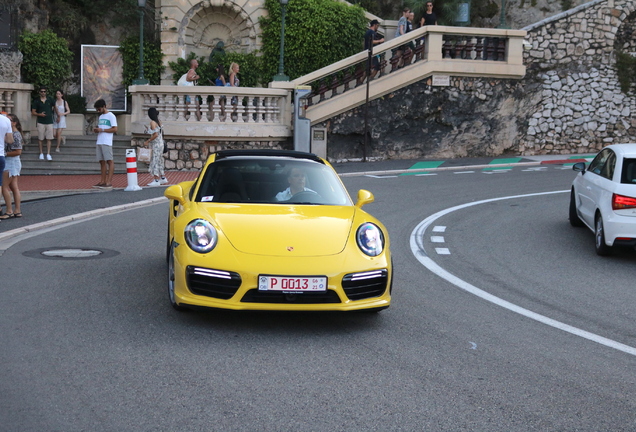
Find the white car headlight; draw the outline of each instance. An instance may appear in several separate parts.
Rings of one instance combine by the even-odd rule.
[[[369,256],[377,256],[382,253],[384,246],[384,237],[382,231],[375,225],[371,223],[364,223],[358,228],[356,236],[357,243],[362,252]]]
[[[211,224],[211,223],[203,219],[195,219],[186,226],[184,232],[186,242],[191,249],[199,253],[208,253],[216,246],[218,238],[217,231]]]

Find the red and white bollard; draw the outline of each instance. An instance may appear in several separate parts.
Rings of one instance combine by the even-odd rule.
[[[143,189],[138,185],[137,170],[137,161],[135,149],[131,148],[126,150],[126,160],[127,176],[127,180],[128,186],[123,190],[128,191],[138,191]]]

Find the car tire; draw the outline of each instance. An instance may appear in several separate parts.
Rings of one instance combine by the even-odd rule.
[[[570,198],[569,211],[569,219],[571,226],[576,227],[580,227],[584,225],[578,215],[576,208],[575,193],[572,187]]]
[[[177,304],[175,300],[174,287],[175,283],[174,260],[174,242],[172,242],[170,246],[168,257],[168,297],[171,304],[174,309],[178,311],[184,311],[189,310],[184,307]]]
[[[604,228],[602,217],[600,214],[597,214],[595,221],[595,228],[594,232],[595,236],[595,245],[596,253],[600,256],[607,256],[611,254],[612,248],[606,245],[605,241]]]

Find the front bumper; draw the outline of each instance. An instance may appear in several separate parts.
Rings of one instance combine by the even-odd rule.
[[[174,256],[175,274],[175,300],[181,306],[188,306],[243,310],[329,311],[350,311],[385,308],[390,305],[392,272],[388,250],[378,257],[363,257],[358,254],[344,252],[335,256],[292,258],[258,256],[238,253],[221,255],[214,253],[203,255],[191,251],[186,245],[176,247]],[[258,290],[258,278],[259,274],[297,276],[326,276],[328,280],[327,291],[318,293],[300,293],[264,292]]]

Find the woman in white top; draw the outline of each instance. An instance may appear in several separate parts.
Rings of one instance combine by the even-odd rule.
[[[65,145],[65,137],[62,137],[62,132],[66,127],[66,116],[71,113],[68,104],[64,98],[64,93],[60,90],[56,90],[56,99],[55,104],[56,110],[54,114],[54,122],[53,127],[56,139],[57,139],[57,146],[55,150],[56,152],[60,152],[60,145],[63,139]]]

